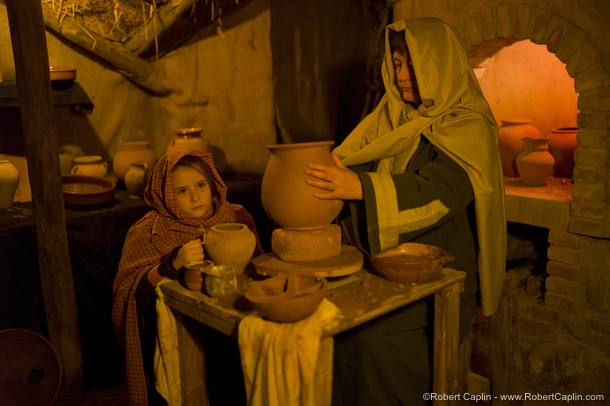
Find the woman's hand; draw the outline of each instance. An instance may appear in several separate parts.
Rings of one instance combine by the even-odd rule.
[[[203,247],[200,239],[196,239],[188,242],[181,247],[178,252],[173,262],[173,265],[176,270],[179,270],[187,264],[194,261],[200,261],[204,259]]]
[[[317,192],[312,195],[315,197],[321,199],[363,200],[363,190],[361,180],[357,174],[344,166],[338,156],[331,152],[331,156],[336,166],[330,166],[310,163],[305,170],[306,174],[317,179],[307,179],[307,184],[328,191],[326,192]]]

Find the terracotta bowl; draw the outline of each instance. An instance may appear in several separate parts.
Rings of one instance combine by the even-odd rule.
[[[69,67],[50,67],[50,77],[51,81],[74,80],[76,79],[76,69]]]
[[[413,283],[422,282],[430,279],[440,271],[444,264],[455,260],[455,256],[440,248],[432,245],[413,243],[404,243],[396,247],[369,257],[374,271],[384,278],[394,281]]]
[[[325,278],[318,278],[302,275],[280,275],[255,283],[246,293],[246,297],[260,314],[267,319],[275,322],[290,323],[299,321],[309,316],[316,310],[323,299],[326,291],[328,282]]]
[[[66,205],[93,205],[105,203],[114,199],[116,186],[114,182],[106,178],[80,175],[62,175],[62,182],[64,201]]]

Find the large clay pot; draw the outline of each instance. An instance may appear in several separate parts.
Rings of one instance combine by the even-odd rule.
[[[541,134],[538,129],[531,125],[531,120],[527,119],[502,119],[502,125],[499,129],[499,135],[498,144],[501,162],[504,176],[511,177],[516,177],[520,176],[516,163],[516,158],[524,149],[523,137],[538,138],[542,138]]]
[[[135,141],[123,143],[119,146],[113,160],[113,171],[118,180],[123,181],[125,180],[125,175],[130,168],[132,162],[142,162],[147,164],[148,168],[152,168],[156,162],[156,158],[154,153],[150,146],[150,142],[146,141]]]
[[[211,148],[209,144],[208,136],[202,136],[202,128],[180,128],[175,131],[175,138],[172,139],[167,149],[167,152],[177,149],[182,149],[191,148],[207,152],[211,152]]]
[[[261,189],[261,197],[263,206],[270,219],[284,229],[293,230],[313,230],[325,227],[331,223],[343,208],[343,200],[324,200],[316,198],[312,194],[321,190],[306,184],[307,176],[304,171],[308,163],[314,163],[334,166],[330,153],[330,147],[334,145],[332,141],[269,145],[267,149],[271,152],[263,177]]]
[[[98,155],[89,155],[85,156],[74,158],[74,165],[71,170],[70,173],[74,175],[90,176],[99,177],[105,177],[107,174],[107,163],[102,161],[102,157]]]
[[[577,147],[576,135],[577,135],[579,128],[577,127],[560,127],[558,128],[554,128],[548,135],[548,152],[554,157],[555,161],[553,169],[555,177],[559,177],[572,178],[574,168],[575,164],[574,159],[574,152]]]
[[[130,198],[135,199],[142,199],[147,180],[148,171],[148,165],[144,162],[132,162],[130,168],[125,175],[125,179],[124,180],[127,191],[130,193]]]
[[[235,267],[235,274],[239,275],[243,273],[253,254],[256,244],[256,238],[254,234],[245,224],[237,223],[223,223],[214,226],[206,233],[204,241],[204,247],[207,254],[216,265],[227,265]]]
[[[554,159],[548,151],[548,142],[547,138],[536,138],[524,137],[525,146],[523,151],[517,158],[517,164],[521,179],[527,185],[539,186],[546,185],[547,178],[552,174]]]
[[[8,160],[0,160],[0,209],[8,208],[12,206],[14,197],[19,183],[19,173],[16,167]]]

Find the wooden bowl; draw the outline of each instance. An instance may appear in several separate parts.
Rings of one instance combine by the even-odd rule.
[[[413,243],[404,243],[378,254],[370,256],[370,261],[376,273],[385,278],[393,281],[413,283],[422,282],[430,279],[440,271],[444,264],[455,260],[455,256],[440,248],[432,245]]]
[[[66,205],[93,205],[105,203],[114,199],[116,186],[114,182],[106,178],[80,175],[62,175],[62,182],[64,201]]]
[[[290,323],[299,321],[311,315],[318,307],[324,297],[328,283],[326,279],[303,275],[279,275],[259,282],[254,283],[246,293],[246,297],[260,314],[267,319],[275,322]]]

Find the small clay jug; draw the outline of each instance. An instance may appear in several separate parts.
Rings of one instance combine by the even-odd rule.
[[[546,184],[548,176],[552,175],[554,159],[548,151],[548,142],[547,138],[536,138],[524,137],[525,146],[524,150],[517,158],[517,165],[521,179],[526,185],[541,186]]]
[[[200,128],[180,128],[175,131],[175,137],[171,141],[167,149],[167,152],[177,149],[182,149],[191,148],[207,152],[211,152],[211,146],[210,148],[208,137],[202,135],[203,130]]]
[[[20,177],[19,172],[15,166],[8,160],[0,160],[0,209],[8,208],[12,206],[14,197],[18,186]]]
[[[319,199],[313,196],[315,192],[321,190],[305,183],[308,178],[304,171],[308,163],[316,163],[335,166],[329,151],[334,141],[314,142],[270,145],[266,147],[271,153],[263,176],[261,188],[261,198],[264,209],[269,218],[283,229],[292,230],[314,230],[323,228],[329,225],[339,213],[343,206],[343,201],[338,199],[328,200]]]
[[[118,180],[123,181],[125,180],[125,175],[130,168],[132,162],[143,162],[147,164],[148,168],[152,169],[157,161],[154,153],[150,146],[150,142],[146,141],[134,141],[124,143],[119,146],[113,160],[112,167],[114,174]]]
[[[71,170],[70,174],[78,175],[100,177],[105,177],[107,174],[107,163],[102,161],[102,157],[98,155],[90,155],[74,158],[74,165]]]
[[[538,129],[531,125],[531,120],[527,119],[501,119],[502,125],[498,131],[498,145],[503,172],[504,176],[511,177],[519,177],[519,172],[516,163],[516,158],[524,149],[524,144],[523,137],[537,138],[541,138],[541,134]]]
[[[237,223],[223,223],[211,227],[210,231],[206,233],[204,241],[204,247],[207,254],[215,264],[233,266],[236,276],[243,273],[253,254],[256,244],[256,238],[254,234],[245,224]]]
[[[147,180],[148,171],[148,164],[144,162],[131,162],[130,169],[126,172],[124,181],[127,190],[130,194],[130,199],[142,199]]]
[[[201,292],[203,291],[204,283],[204,278],[205,276],[204,271],[214,265],[212,261],[208,260],[204,260],[202,261],[195,261],[186,265],[185,267],[184,278],[184,282],[187,288],[190,290]]]
[[[548,135],[548,152],[554,157],[555,161],[553,168],[554,176],[559,177],[572,178],[575,165],[574,158],[574,152],[577,147],[576,137],[579,130],[579,127],[559,127],[551,130],[551,131]]]
[[[236,291],[237,281],[236,283],[235,269],[233,266],[223,265],[215,265],[207,268],[202,272],[205,274],[204,279],[205,292],[211,297],[216,298],[220,298],[228,296]]]

